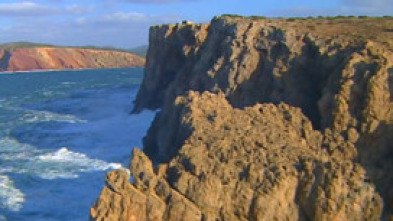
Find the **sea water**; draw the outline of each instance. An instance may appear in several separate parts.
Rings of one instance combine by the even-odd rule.
[[[7,220],[11,221],[20,220],[38,221],[43,220],[88,220],[89,208],[94,202],[104,184],[105,171],[128,166],[130,153],[134,146],[141,146],[141,141],[155,113],[147,111],[137,115],[131,115],[132,103],[143,77],[143,68],[118,68],[116,69],[100,69],[15,73],[0,74],[0,221]]]

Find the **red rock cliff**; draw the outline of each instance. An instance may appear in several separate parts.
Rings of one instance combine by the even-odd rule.
[[[8,50],[0,49],[0,71],[22,71],[48,69],[71,69],[88,68],[111,67],[144,66],[145,59],[131,53],[119,51],[98,49],[93,49],[53,47],[33,47],[31,48],[19,48]]]

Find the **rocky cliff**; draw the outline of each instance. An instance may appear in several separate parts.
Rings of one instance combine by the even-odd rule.
[[[49,46],[47,47],[32,47],[8,49],[0,49],[0,71],[23,71],[47,69],[73,69],[88,68],[113,67],[144,66],[144,59],[131,53],[111,50],[77,48],[55,47]]]
[[[138,112],[145,108],[161,108],[144,139],[144,153],[134,149],[130,167],[133,183],[128,183],[128,175],[123,171],[113,171],[107,174],[106,185],[91,210],[91,219],[148,220],[369,220],[392,219],[393,199],[393,142],[392,138],[393,58],[392,18],[264,19],[233,17],[216,17],[208,24],[179,24],[156,26],[150,28],[150,45],[147,58],[146,73],[135,103],[134,111]]]

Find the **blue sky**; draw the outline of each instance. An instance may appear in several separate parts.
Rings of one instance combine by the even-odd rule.
[[[0,0],[0,43],[16,41],[29,41],[65,45],[73,45],[77,46],[84,45],[111,46],[122,48],[130,48],[148,43],[148,29],[150,25],[155,24],[177,22],[187,19],[197,22],[208,22],[213,16],[225,13],[232,13],[244,15],[260,15],[272,17],[279,16],[307,16],[330,15],[392,15],[393,9],[393,0],[277,0],[273,1],[255,0],[13,0]]]

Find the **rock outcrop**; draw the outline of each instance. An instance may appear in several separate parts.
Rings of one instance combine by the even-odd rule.
[[[302,113],[300,109],[284,104],[259,104],[241,109],[233,108],[226,100],[223,94],[216,95],[206,92],[202,94],[191,92],[187,95],[176,99],[175,105],[164,108],[163,116],[169,113],[175,117],[163,118],[167,123],[174,120],[180,124],[178,128],[168,132],[168,135],[174,135],[184,128],[189,128],[190,133],[168,163],[161,163],[154,168],[148,157],[136,147],[133,151],[130,169],[133,179],[132,185],[124,171],[112,171],[107,174],[106,184],[91,212],[91,216],[96,220],[223,220],[378,220],[382,207],[382,201],[360,165],[342,157],[331,157],[323,147],[323,135],[318,131],[312,129],[311,123]],[[165,150],[172,152],[173,146],[168,144]],[[160,129],[173,129],[169,126]]]
[[[97,49],[71,48],[60,47],[32,47],[28,48],[0,49],[0,71],[26,71],[35,70],[58,69],[72,69],[89,68],[112,67],[120,67],[143,66],[145,62],[144,59],[131,53],[121,51]]]
[[[389,27],[393,25],[393,19],[372,18],[302,19],[259,19],[232,17],[217,17],[209,24],[177,24],[150,27],[150,45],[147,58],[146,73],[135,103],[134,113],[146,108],[161,108],[144,139],[144,153],[135,150],[130,165],[133,181],[130,185],[143,197],[148,198],[152,195],[156,199],[142,204],[147,208],[141,212],[150,215],[148,208],[159,205],[161,211],[155,220],[194,220],[181,217],[188,210],[196,220],[367,220],[392,219],[393,203],[393,137],[393,116],[392,111],[393,89],[393,41]],[[99,220],[121,205],[102,206],[115,192],[102,193],[91,211],[91,218]]]

